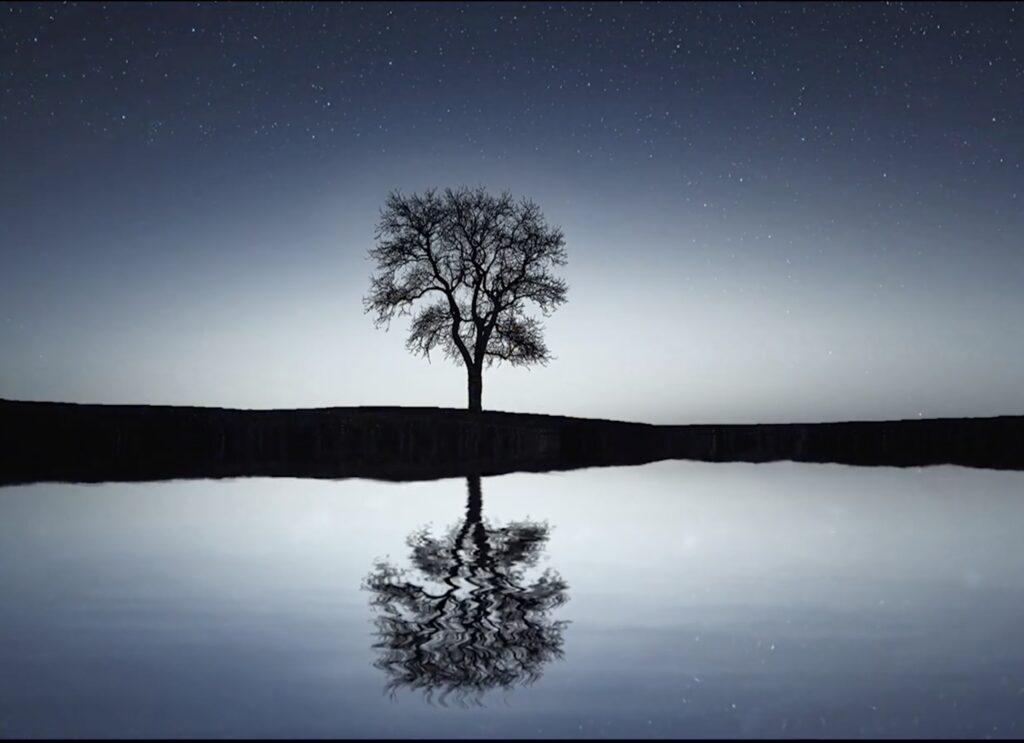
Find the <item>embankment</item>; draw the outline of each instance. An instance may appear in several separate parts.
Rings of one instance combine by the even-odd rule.
[[[944,464],[1024,470],[1024,416],[871,422],[747,425],[689,425],[671,426],[500,412],[471,413],[458,409],[377,407],[282,410],[253,410],[160,406],[85,405],[62,403],[0,401],[0,482],[144,480],[208,477],[273,476],[333,478],[358,477],[398,480],[632,464],[675,458],[711,461],[763,462],[777,460],[899,466]]]

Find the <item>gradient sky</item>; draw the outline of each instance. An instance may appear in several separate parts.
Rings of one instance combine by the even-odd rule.
[[[728,4],[528,3],[279,4],[242,3],[0,4],[0,398],[261,407],[352,405],[465,405],[465,371],[438,357],[431,364],[404,351],[405,322],[384,334],[362,310],[375,223],[388,190],[469,185],[531,197],[567,235],[569,302],[545,323],[554,362],[531,370],[494,368],[484,378],[485,408],[664,422],[736,422],[867,419],[1024,413],[1024,10],[1016,3]]]

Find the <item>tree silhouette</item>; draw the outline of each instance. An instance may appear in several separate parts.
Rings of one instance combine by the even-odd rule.
[[[453,692],[461,704],[470,698],[478,703],[487,689],[530,684],[541,676],[544,664],[562,656],[562,633],[568,622],[551,620],[548,613],[567,602],[567,583],[554,571],[548,568],[528,584],[525,572],[536,564],[548,537],[548,525],[529,521],[514,522],[502,527],[492,526],[483,521],[480,477],[469,477],[466,516],[462,525],[454,525],[438,540],[423,529],[408,537],[413,567],[432,586],[413,583],[406,572],[384,561],[378,562],[362,586],[371,592],[380,654],[374,665],[391,676],[387,689],[393,694],[401,687],[422,690],[430,701],[437,692],[442,705]]]
[[[567,263],[563,234],[559,228],[547,226],[538,206],[530,200],[515,201],[507,191],[496,197],[481,189],[464,188],[406,196],[392,191],[383,207],[370,257],[377,263],[368,295],[364,299],[365,311],[374,313],[376,327],[388,327],[396,314],[413,316],[406,348],[429,358],[430,350],[440,348],[447,357],[465,363],[468,375],[468,409],[482,410],[482,374],[484,366],[503,361],[519,367],[548,361],[551,357],[543,338],[541,322],[525,313],[530,301],[546,316],[566,301],[567,283],[551,273],[553,268]]]

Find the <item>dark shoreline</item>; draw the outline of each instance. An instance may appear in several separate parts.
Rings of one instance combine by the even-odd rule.
[[[376,407],[281,410],[256,410],[163,406],[95,405],[0,400],[0,485],[44,481],[89,482],[261,476],[411,480],[635,464],[671,459],[729,462],[764,462],[782,460],[873,466],[920,466],[946,464],[999,469],[1024,469],[1024,416],[839,423],[671,426],[488,411],[476,415],[460,409]]]

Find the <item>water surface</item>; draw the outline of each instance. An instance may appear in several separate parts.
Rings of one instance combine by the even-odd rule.
[[[96,736],[415,737],[922,736],[1020,737],[1024,731],[1024,473],[943,467],[903,469],[779,463],[758,465],[663,462],[646,466],[415,483],[270,479],[86,485],[41,484],[0,489],[0,734],[11,737]]]

